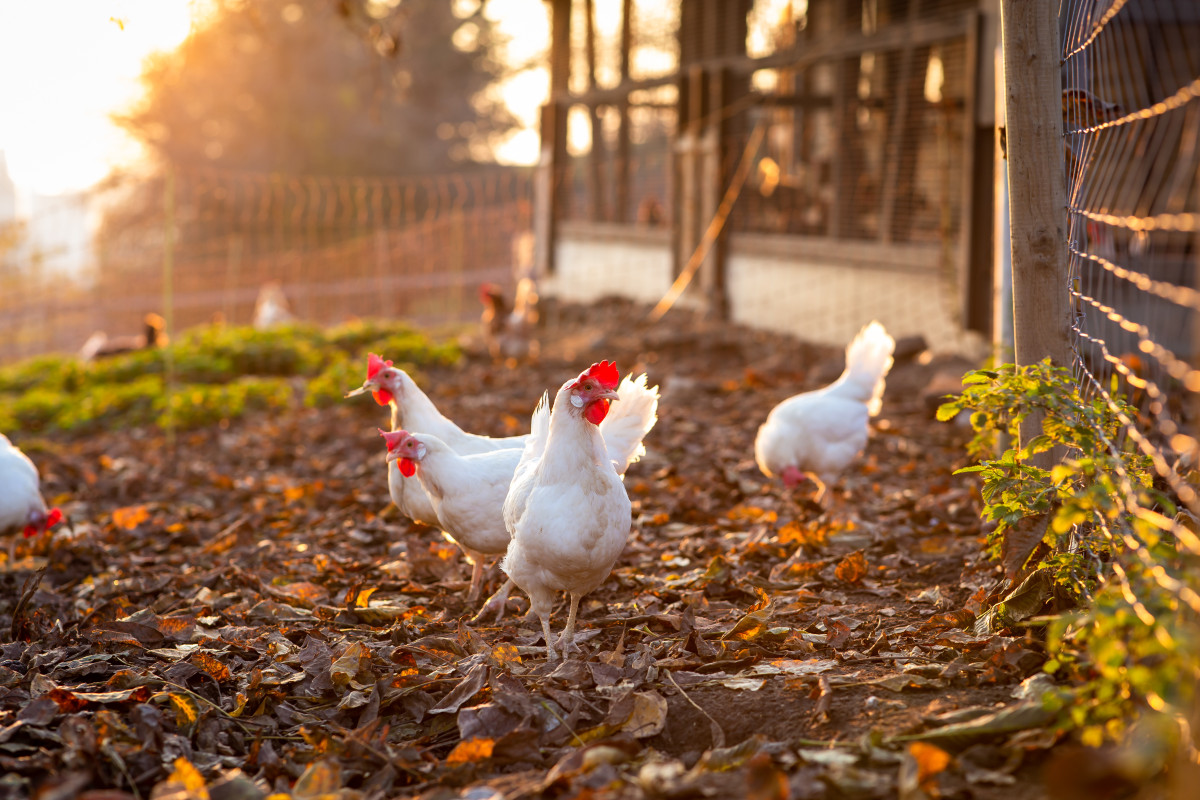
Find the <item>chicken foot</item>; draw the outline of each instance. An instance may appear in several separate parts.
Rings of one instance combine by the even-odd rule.
[[[473,625],[481,623],[489,613],[494,613],[497,624],[503,617],[508,597],[515,584],[511,579],[507,579],[503,585],[486,601],[478,613],[470,619],[469,623]],[[532,615],[532,607],[528,616]]]

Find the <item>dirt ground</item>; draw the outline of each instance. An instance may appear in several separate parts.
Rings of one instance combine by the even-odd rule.
[[[509,369],[472,354],[457,368],[424,372],[418,379],[443,412],[467,429],[498,436],[524,432],[535,400],[597,359],[615,359],[623,373],[646,371],[662,391],[658,423],[645,442],[649,453],[625,477],[634,508],[634,532],[611,577],[581,607],[582,656],[555,668],[547,666],[538,625],[522,625],[523,594],[500,625],[466,626],[468,566],[454,546],[400,516],[390,504],[380,438],[387,413],[363,396],[331,409],[254,417],[180,436],[172,459],[161,432],[141,430],[31,443],[48,496],[62,503],[76,524],[5,572],[0,627],[7,632],[27,568],[50,559],[18,638],[0,649],[0,796],[254,798],[281,791],[294,797],[551,798],[1038,798],[1055,738],[1044,712],[1018,695],[1038,696],[1042,647],[1021,632],[976,635],[971,622],[999,585],[999,573],[985,559],[973,477],[951,474],[965,462],[966,429],[934,421],[922,391],[940,366],[909,351],[897,360],[864,459],[839,485],[829,513],[767,481],[753,464],[753,435],[774,403],[829,381],[841,371],[841,353],[674,312],[652,329],[638,324],[646,309],[614,301],[548,310],[541,363]],[[490,569],[489,592],[502,576]]]

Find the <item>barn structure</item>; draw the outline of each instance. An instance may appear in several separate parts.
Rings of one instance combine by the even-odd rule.
[[[680,302],[735,321],[789,331],[812,341],[844,344],[862,324],[876,317],[898,335],[922,334],[935,349],[970,349],[989,339],[992,321],[995,164],[995,57],[999,3],[980,0],[686,0],[679,2],[547,0],[552,21],[551,98],[543,110],[541,159],[535,207],[539,267],[547,294],[583,301],[614,293],[653,303],[687,280]]]

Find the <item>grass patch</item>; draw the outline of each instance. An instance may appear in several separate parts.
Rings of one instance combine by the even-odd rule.
[[[462,356],[456,342],[434,342],[424,333],[402,323],[362,321],[327,330],[298,324],[261,332],[249,327],[204,326],[185,331],[169,346],[176,370],[170,410],[175,427],[186,430],[236,418],[255,410],[285,410],[300,401],[311,407],[326,407],[341,400],[345,391],[362,383],[367,352],[377,352],[413,372],[423,367],[453,365]],[[99,430],[164,424],[168,408],[164,382],[166,351],[159,349],[126,354],[84,365],[72,356],[54,355],[40,356],[0,368],[0,431],[11,433],[89,432]]]

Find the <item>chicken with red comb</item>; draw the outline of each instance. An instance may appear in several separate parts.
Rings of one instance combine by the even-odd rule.
[[[36,467],[26,454],[14,446],[6,436],[0,433],[0,534],[19,530],[28,538],[49,530],[64,519],[60,508],[47,508],[41,494],[39,474]]]
[[[367,378],[360,387],[347,393],[347,398],[370,392],[379,404],[391,406],[391,428],[435,435],[461,455],[524,447],[529,435],[496,438],[469,433],[443,415],[407,372],[372,352],[368,357]],[[658,387],[648,387],[646,376],[620,378],[615,365],[600,361],[578,377],[590,377],[619,392],[623,402],[609,415],[607,401],[590,410],[600,431],[610,459],[620,475],[645,452],[641,441],[657,420]]]
[[[503,554],[507,549],[510,537],[503,521],[502,505],[522,450],[510,449],[464,456],[456,453],[435,435],[402,431],[380,432],[387,444],[389,464],[398,464],[401,475],[418,481],[430,500],[445,537],[460,547],[473,567],[467,602],[472,603],[479,597],[485,561]],[[507,584],[488,604],[501,617],[511,584]],[[544,400],[534,412],[535,417],[548,414]]]
[[[608,454],[596,420],[605,418],[610,402],[623,401],[615,388],[619,377],[614,363],[600,361],[558,390],[549,417],[537,418],[504,501],[504,520],[512,539],[501,567],[530,598],[532,611],[540,617],[549,661],[558,659],[550,629],[550,617],[557,591],[566,591],[570,598],[570,611],[562,639],[563,654],[574,650],[574,633],[580,598],[604,582],[625,546],[632,522],[630,500]]]

